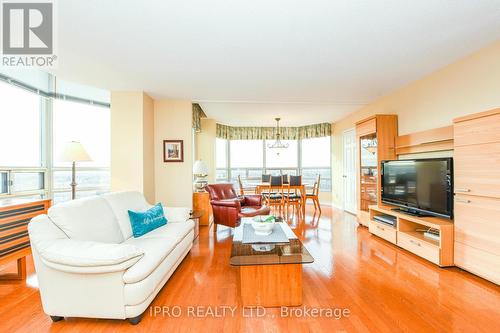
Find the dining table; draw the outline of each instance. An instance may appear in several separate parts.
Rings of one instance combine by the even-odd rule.
[[[263,190],[268,189],[273,190],[279,190],[282,188],[293,190],[299,190],[301,197],[301,208],[304,217],[305,215],[306,193],[306,188],[313,185],[305,183],[301,185],[291,185],[287,184],[271,186],[269,182],[257,182],[255,183],[247,183],[246,186],[248,187],[255,188],[255,194],[261,194]]]

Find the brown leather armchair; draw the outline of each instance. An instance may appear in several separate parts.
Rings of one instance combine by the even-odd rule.
[[[207,186],[206,189],[210,196],[210,200],[213,210],[214,220],[216,224],[220,224],[231,227],[235,227],[239,225],[241,217],[251,217],[259,215],[266,215],[270,213],[270,208],[266,206],[262,205],[262,195],[244,195],[238,197],[232,184],[212,184]]]

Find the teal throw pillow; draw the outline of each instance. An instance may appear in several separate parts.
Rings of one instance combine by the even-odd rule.
[[[164,215],[163,208],[160,202],[148,210],[144,212],[136,212],[128,210],[128,213],[130,220],[134,237],[136,238],[141,236],[149,232],[162,226],[167,224],[167,220]]]

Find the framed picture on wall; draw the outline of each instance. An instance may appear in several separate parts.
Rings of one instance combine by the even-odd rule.
[[[183,140],[164,140],[163,142],[163,146],[164,162],[184,162]]]

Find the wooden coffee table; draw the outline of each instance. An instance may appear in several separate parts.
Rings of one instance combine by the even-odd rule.
[[[252,220],[249,218],[243,218],[240,225],[235,230],[232,246],[230,261],[231,265],[239,268],[239,290],[243,306],[261,306],[265,307],[298,306],[302,304],[302,264],[314,263],[314,259],[289,227],[287,223],[281,222],[283,230],[289,239],[289,243],[251,244],[242,244],[243,225]]]

